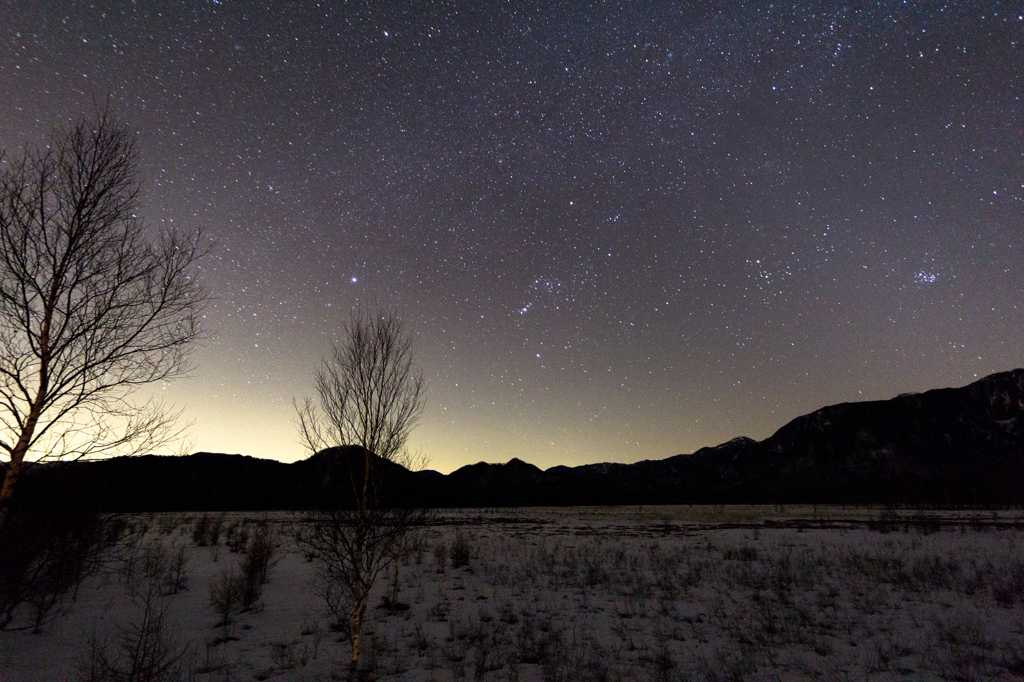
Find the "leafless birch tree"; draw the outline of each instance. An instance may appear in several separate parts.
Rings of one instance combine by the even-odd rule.
[[[316,560],[322,592],[336,596],[339,592],[347,597],[351,651],[348,679],[356,680],[360,651],[360,637],[370,592],[377,578],[406,551],[420,511],[392,504],[384,495],[388,472],[409,462],[405,443],[423,411],[424,379],[413,370],[411,340],[403,334],[402,324],[395,315],[378,313],[374,316],[356,314],[347,326],[345,339],[314,375],[319,402],[308,398],[297,406],[301,436],[313,453],[332,447],[347,446],[338,459],[335,480],[352,491],[351,508],[328,507],[310,514],[298,537],[301,547]]]
[[[195,276],[196,260],[204,253],[198,236],[169,231],[155,237],[137,215],[140,187],[134,135],[106,109],[54,133],[46,151],[27,150],[18,158],[0,154],[0,449],[8,458],[0,499],[0,531],[7,520],[18,479],[27,460],[92,457],[150,451],[175,437],[174,417],[155,402],[133,401],[134,388],[180,375],[187,370],[189,345],[201,332],[201,310],[207,295]]]

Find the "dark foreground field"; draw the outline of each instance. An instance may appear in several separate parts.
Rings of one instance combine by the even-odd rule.
[[[367,679],[408,680],[1024,680],[1024,512],[950,511],[731,506],[689,507],[540,508],[450,512],[437,516],[397,572],[379,580],[372,600],[363,661]],[[134,530],[39,635],[27,631],[0,633],[0,680],[11,681],[89,679],[80,673],[102,653],[113,666],[124,660],[146,612],[165,614],[156,634],[183,666],[182,680],[330,680],[342,676],[349,647],[313,582],[314,571],[292,542],[300,517],[291,513],[134,515]],[[256,535],[271,539],[275,548],[261,593],[246,613],[213,598]],[[206,544],[217,526],[217,545]]]

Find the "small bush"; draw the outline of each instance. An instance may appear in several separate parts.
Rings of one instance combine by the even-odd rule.
[[[121,574],[133,596],[144,594],[154,584],[163,595],[173,595],[188,588],[189,578],[189,557],[185,545],[175,542],[168,551],[160,540],[154,540],[141,547],[135,545],[127,549],[121,560]]]
[[[243,574],[252,573],[255,579],[261,584],[268,582],[267,576],[269,568],[272,567],[277,545],[276,538],[266,525],[261,525],[251,537],[245,550],[246,554],[241,563]]]
[[[1011,607],[1024,600],[1024,564],[1016,563],[1004,574],[1000,576],[995,576],[995,582],[992,587],[992,595],[996,602],[1003,606]]]
[[[208,542],[211,546],[215,546],[219,544],[224,521],[224,514],[222,513],[212,519],[209,526],[207,538]]]
[[[231,553],[243,553],[247,550],[249,539],[249,528],[241,526],[240,522],[236,521],[229,526],[226,535],[226,543]]]
[[[453,568],[465,567],[469,565],[471,548],[469,540],[464,533],[460,530],[456,534],[451,546],[450,553],[451,562]]]
[[[298,650],[299,642],[272,642],[267,645],[269,649],[269,654],[272,662],[277,669],[281,671],[290,670],[295,668],[300,664],[305,665],[305,657],[304,653]]]
[[[210,585],[210,604],[214,609],[215,613],[220,617],[215,627],[225,627],[231,623],[231,615],[241,612],[242,594],[242,583],[237,573],[233,570],[229,571],[225,570],[221,573],[220,578]]]
[[[194,665],[195,654],[191,644],[182,641],[176,633],[171,632],[168,623],[169,603],[161,594],[156,583],[150,583],[150,589],[138,598],[139,614],[131,623],[117,627],[119,633],[114,646],[94,632],[87,645],[88,656],[76,666],[80,679],[90,682],[176,682],[195,679],[190,672]]]
[[[163,576],[164,586],[163,594],[172,595],[188,588],[189,576],[189,558],[185,546],[175,543],[172,547],[166,569]]]
[[[161,516],[159,524],[159,533],[162,535],[171,535],[177,530],[181,522],[181,519],[178,514],[169,513]]]
[[[207,546],[211,524],[211,520],[208,514],[203,514],[194,521],[192,532],[192,541],[197,546]]]
[[[448,557],[448,547],[444,540],[440,538],[433,548],[433,552],[438,565],[438,573],[444,573]]]

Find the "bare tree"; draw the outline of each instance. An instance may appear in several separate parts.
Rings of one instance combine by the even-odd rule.
[[[176,438],[175,417],[155,401],[138,404],[131,397],[138,386],[175,377],[187,371],[189,345],[201,332],[201,312],[207,295],[195,276],[196,260],[205,253],[198,236],[171,231],[154,237],[136,213],[140,191],[134,135],[107,110],[98,111],[94,119],[81,117],[66,130],[55,131],[45,152],[28,150],[18,159],[0,153],[3,168],[0,172],[0,447],[9,459],[0,496],[0,530],[9,513],[17,482],[26,460],[92,457],[150,451]]]
[[[313,453],[335,447],[336,479],[346,488],[344,508],[339,508],[340,496],[324,509],[310,513],[297,539],[306,554],[316,560],[321,593],[330,596],[336,610],[339,592],[347,597],[351,651],[348,678],[356,679],[360,650],[360,637],[370,592],[377,578],[406,552],[421,511],[397,505],[383,495],[388,475],[409,461],[405,443],[423,411],[424,379],[412,367],[412,341],[404,335],[401,323],[395,315],[378,313],[374,316],[355,314],[347,326],[345,339],[315,373],[315,385],[320,403],[308,398],[297,408],[301,436]]]

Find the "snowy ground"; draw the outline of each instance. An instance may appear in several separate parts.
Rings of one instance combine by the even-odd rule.
[[[1024,680],[1024,512],[929,512],[797,507],[632,507],[616,508],[525,509],[446,512],[436,518],[398,573],[398,600],[410,608],[392,613],[377,606],[394,588],[391,575],[378,581],[364,634],[363,666],[367,679],[408,680]],[[162,640],[184,653],[193,680],[328,680],[342,677],[349,649],[312,586],[313,566],[294,548],[295,514],[223,514],[220,545],[196,547],[192,537],[199,514],[155,515],[132,518],[147,529],[134,546],[86,582],[42,634],[0,632],[0,681],[87,680],[75,671],[106,643],[109,657],[119,657],[117,645],[142,619],[148,574],[158,575],[162,593],[149,599],[151,609],[167,611]],[[227,531],[255,533],[263,525],[279,543],[256,607],[220,626],[210,590],[245,556],[224,546]],[[453,547],[469,548],[468,565],[453,567]],[[182,561],[170,585],[167,563],[177,555]],[[163,568],[145,568],[160,547]]]

